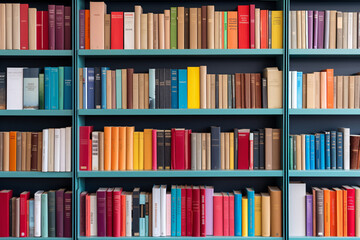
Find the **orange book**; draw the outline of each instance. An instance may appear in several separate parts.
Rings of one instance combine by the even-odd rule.
[[[337,236],[337,232],[336,225],[337,227],[336,216],[336,192],[334,190],[330,190],[330,236],[334,237]]]
[[[88,236],[90,236],[90,208],[91,210],[90,201],[90,196],[88,193],[85,198],[85,227],[86,231],[85,235]]]
[[[133,137],[135,128],[133,127],[126,127],[126,170],[133,170]]]
[[[348,211],[347,206],[347,191],[344,189],[342,190],[343,194],[343,220],[344,218],[343,223],[343,236],[346,237],[347,237],[347,231],[348,233],[347,226],[347,209]]]
[[[16,138],[17,132],[13,131],[11,131],[9,135],[9,150],[10,148],[9,155],[9,170],[12,171],[16,171],[16,147],[17,143],[16,142]]]
[[[111,130],[112,132],[111,127],[104,127],[104,170],[106,171],[110,171],[111,169]]]
[[[85,49],[90,49],[90,10],[88,9],[89,10],[85,10]]]
[[[125,236],[126,234],[126,197],[125,193],[127,192],[122,192],[121,197],[121,222],[120,220],[121,224],[121,236]]]
[[[119,169],[119,127],[111,127],[111,170],[114,171],[118,171]]]
[[[336,192],[336,213],[337,231],[337,235],[338,237],[342,237],[343,235],[343,224],[344,220],[343,215],[343,195],[342,190],[338,188],[334,188],[334,189]]]
[[[327,108],[334,108],[334,69],[327,69],[322,71],[322,72],[326,72],[326,80],[327,98]]]
[[[228,11],[228,49],[237,49],[238,45],[238,37],[237,39],[238,34],[237,17],[237,12],[235,11]]]
[[[126,169],[126,139],[127,141],[126,134],[126,127],[119,127],[119,170],[121,171],[125,171]]]
[[[330,190],[326,188],[323,188],[324,198],[324,236],[330,236]]]
[[[152,129],[144,129],[144,170],[152,170]]]
[[[260,10],[260,48],[263,49],[267,49],[268,47],[268,10]]]

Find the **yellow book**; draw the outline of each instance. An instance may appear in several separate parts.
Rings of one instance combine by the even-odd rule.
[[[189,67],[187,68],[188,82],[188,108],[191,109],[199,109],[200,107],[200,68],[198,67]]]
[[[139,169],[137,170],[144,170],[144,134],[143,132],[139,132]]]
[[[254,212],[255,220],[255,236],[261,236],[262,234],[262,217],[261,219],[262,213],[262,209],[261,194],[255,194],[255,214]]]
[[[133,170],[133,147],[134,139],[133,141],[134,131],[134,127],[126,127],[126,170]]]
[[[242,200],[242,235],[243,237],[247,237],[248,235],[248,201],[247,197],[243,197]]]
[[[234,134],[232,131],[230,134],[230,140],[229,144],[230,146],[229,150],[230,152],[230,170],[234,170]]]
[[[271,31],[272,37],[272,48],[274,49],[278,49],[283,48],[283,12],[281,11],[272,11],[271,23],[272,25],[272,33]]]
[[[134,132],[133,138],[134,136],[133,153],[133,170],[138,170],[139,168],[139,132]]]

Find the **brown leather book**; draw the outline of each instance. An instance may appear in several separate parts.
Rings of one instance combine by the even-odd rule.
[[[154,14],[152,13],[148,13],[147,16],[148,17],[147,22],[147,49],[153,49],[154,45]]]
[[[303,74],[302,89],[303,89],[302,94],[302,106],[303,108],[307,108],[307,74]]]
[[[148,47],[148,30],[147,32],[148,24],[148,14],[141,14],[140,32],[140,49],[147,49]]]
[[[31,169],[31,151],[32,141],[31,132],[26,132],[26,160],[25,171],[30,171]]]
[[[164,34],[165,32],[165,49],[170,49],[170,10],[164,10],[164,21],[165,29]]]
[[[270,194],[270,210],[271,222],[270,233],[271,237],[282,237],[282,192],[278,187],[274,186],[270,186],[269,185],[268,190]]]
[[[336,91],[337,97],[336,95],[337,101],[337,108],[343,108],[343,81],[344,77],[342,76],[338,76],[336,77],[337,79],[337,93]]]
[[[27,150],[26,152],[27,142],[27,138],[26,140],[27,135],[26,132],[18,132],[18,134],[21,134],[21,155],[20,153],[21,159],[21,166],[20,170],[22,171],[26,171],[26,156]],[[18,168],[17,169],[18,171]]]
[[[198,13],[198,9],[196,8],[190,8],[190,49],[197,49],[198,43],[198,23],[197,17]]]
[[[134,72],[133,77],[133,90],[132,88],[133,96],[133,109],[139,109],[139,74],[135,74]]]
[[[103,2],[92,2],[91,0],[90,5],[90,49],[104,49],[104,23],[106,11],[106,4]]]
[[[144,85],[145,83],[144,88],[144,107],[145,109],[149,109],[149,74],[147,73],[145,74],[144,75]]]
[[[38,154],[37,167],[37,171],[42,171],[42,153],[43,137],[42,132],[38,132]]]
[[[241,82],[240,78],[241,74],[239,73],[235,73],[235,108],[241,108],[241,98],[240,93],[241,95],[240,91],[241,92],[240,86]]]
[[[349,103],[348,107],[351,109],[355,108],[354,107],[355,100],[354,96],[355,88],[355,76],[349,76]]]
[[[154,30],[153,37],[153,49],[159,49],[159,14],[153,14],[153,32]]]
[[[197,49],[201,49],[201,36],[202,32],[201,27],[202,23],[201,14],[201,8],[197,8]]]
[[[211,74],[207,74],[206,77],[206,107],[207,109],[211,109],[212,108],[211,105],[211,96],[212,98],[211,93]]]
[[[207,8],[206,6],[202,6],[201,9],[201,49],[207,49]]]
[[[241,108],[245,108],[245,73],[241,73],[240,76],[240,92],[241,104]]]
[[[107,105],[107,109],[112,109],[112,77],[111,79],[112,72],[111,70],[107,70],[106,73],[107,73],[106,76],[106,90],[107,94],[106,96],[107,102],[106,100]]]
[[[207,70],[207,66],[200,66],[200,107],[201,109],[205,109],[207,108],[206,101],[206,80]]]
[[[132,68],[128,68],[127,71],[127,109],[133,109],[133,77],[134,69]]]
[[[315,84],[315,108],[318,109],[320,108],[321,96],[321,87],[320,76],[320,72],[314,72]]]
[[[350,169],[359,169],[357,168],[358,166],[359,152],[359,148],[360,136],[357,136],[353,135],[355,136],[350,136]]]
[[[38,154],[42,154],[39,152],[38,151],[38,133],[36,132],[32,132],[31,135],[31,165],[31,171],[37,171],[38,169]]]
[[[177,10],[177,25],[178,35],[178,39],[177,43],[178,49],[184,49],[184,39],[185,35],[184,31],[185,25],[185,8],[183,7],[178,7]]]
[[[158,14],[158,31],[159,35],[158,40],[158,49],[165,49],[165,18],[164,20],[165,15],[163,14]]]
[[[127,69],[122,69],[121,73],[122,75],[122,109],[127,109]]]
[[[306,77],[306,84],[307,88],[306,93],[307,91],[306,100],[306,108],[309,108],[314,109],[315,107],[316,90],[315,75],[314,73],[308,73]]]
[[[281,129],[273,129],[272,134],[272,169],[275,170],[281,170],[281,133]]]
[[[255,108],[256,106],[256,94],[255,87],[256,89],[255,80],[255,75],[256,74],[252,73],[250,75],[250,95],[251,99],[250,100],[250,104],[251,108]]]
[[[214,26],[215,18],[215,9],[214,5],[210,5],[208,6],[207,7],[207,48],[210,49],[214,49],[214,36],[215,30]]]
[[[215,90],[216,92],[215,82],[215,78],[216,78],[215,74],[211,74],[211,91],[210,89],[211,93],[211,108],[214,109],[216,108],[215,99],[215,94],[216,96]]]
[[[189,18],[189,8],[185,8],[184,11],[184,49],[189,49],[189,44],[190,46],[189,42],[190,36],[189,30],[190,32],[189,23],[190,23]]]
[[[261,108],[262,100],[261,87],[262,89],[261,82],[261,75],[260,73],[256,73],[255,76],[255,97],[256,95],[255,100],[255,108]]]
[[[272,133],[273,129],[271,128],[265,128],[265,169],[268,170],[272,170],[273,168],[273,161],[272,159],[273,155],[272,150],[273,152],[272,142],[273,144]]]
[[[343,108],[348,109],[349,107],[349,76],[344,76],[343,81]]]
[[[105,14],[104,27],[104,49],[110,49],[110,37],[111,39],[110,32],[111,16],[110,14]]]
[[[139,109],[145,109],[145,74],[141,73],[142,74],[138,74],[138,95]]]
[[[116,103],[116,72],[115,70],[111,70],[111,93],[112,91],[111,95],[112,109],[116,109],[117,108]]]
[[[229,108],[228,107],[228,81],[227,77],[228,78],[227,74],[222,74],[222,88],[223,93],[222,95],[223,99],[222,101],[224,110],[225,109]]]
[[[245,73],[245,108],[251,108],[251,86],[250,88],[251,82],[250,84],[251,79],[250,78],[251,74],[249,73]]]

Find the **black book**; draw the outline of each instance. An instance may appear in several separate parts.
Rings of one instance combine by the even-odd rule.
[[[164,134],[164,130],[157,130],[157,169],[160,170],[164,170],[164,143],[165,139]]]
[[[218,109],[219,107],[219,74],[217,74],[215,78],[215,108]]]
[[[254,170],[259,170],[260,163],[259,152],[259,131],[254,131],[253,134],[254,139],[253,140],[253,156],[254,166],[253,164]]]
[[[211,169],[214,170],[219,170],[221,169],[220,144],[220,127],[211,126]]]
[[[165,77],[165,91],[164,108],[169,109],[171,109],[171,69],[165,69],[165,73],[164,71]]]
[[[259,129],[259,169],[264,170],[265,168],[265,130],[263,129]]]
[[[171,168],[171,130],[165,130],[165,147],[164,154],[165,168],[166,170],[170,170]]]
[[[159,107],[160,109],[164,109],[165,107],[165,69],[159,69],[159,98],[160,102],[159,103]]]
[[[160,69],[155,69],[155,108],[158,109],[160,108],[160,81],[159,83],[160,79]]]
[[[133,236],[140,236],[140,232],[139,229],[140,229],[139,225],[140,215],[140,188],[134,188],[132,195],[133,206],[132,223],[132,230]]]
[[[238,130],[236,127],[234,130],[234,169],[237,170],[238,168]]]
[[[96,67],[94,68],[95,82],[95,91],[94,89],[95,94],[94,99],[95,97],[95,108],[97,109],[101,109],[101,76],[101,71],[100,67]]]
[[[0,109],[6,109],[6,77],[5,72],[0,72]]]
[[[50,190],[48,193],[48,237],[56,237],[56,199],[55,192],[54,190]]]
[[[267,80],[266,78],[262,78],[262,108],[268,108],[267,95]]]

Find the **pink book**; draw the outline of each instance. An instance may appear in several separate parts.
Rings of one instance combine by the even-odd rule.
[[[255,48],[255,4],[250,4],[250,48],[253,49]]]
[[[171,236],[171,195],[172,194],[168,193],[166,195],[166,209],[167,207],[166,214],[166,236]]]
[[[229,232],[230,230],[229,234],[230,236],[234,236],[234,218],[235,220],[234,215],[234,195],[235,194],[231,193],[229,195]]]
[[[152,131],[152,170],[157,170],[157,131],[158,130],[154,129]]]
[[[220,193],[214,193],[213,200],[213,214],[214,212],[213,218],[214,222],[213,227],[213,235],[216,236],[223,236],[224,234],[223,228],[224,224],[223,217],[223,195]]]
[[[229,236],[229,203],[229,195],[226,193],[222,193],[223,197],[223,227],[224,227],[223,231],[223,235],[225,236]]]
[[[213,235],[213,202],[214,188],[210,186],[207,186],[205,190],[206,212],[206,235],[211,236]]]
[[[249,149],[249,169],[252,170],[253,170],[254,161],[254,157],[253,148],[254,148],[253,143],[253,133],[250,133]]]

